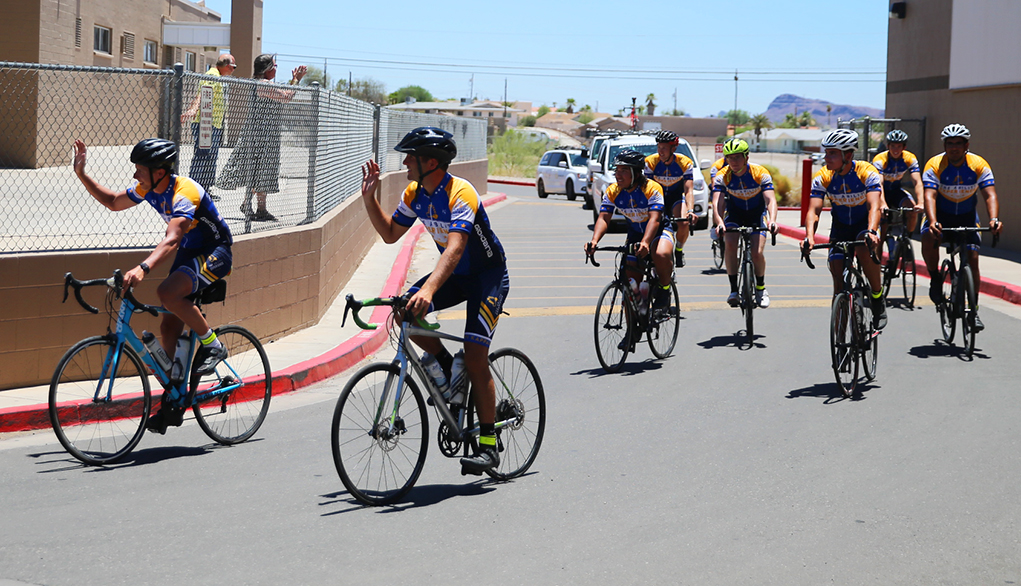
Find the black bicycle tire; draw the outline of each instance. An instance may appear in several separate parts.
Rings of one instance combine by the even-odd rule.
[[[871,382],[876,379],[878,358],[878,336],[874,335],[873,313],[865,289],[858,291],[855,295],[856,301],[861,307],[861,315],[856,317],[856,323],[860,348],[860,360],[866,379]]]
[[[507,480],[523,475],[535,461],[543,440],[546,420],[546,407],[544,389],[538,371],[530,359],[522,352],[514,348],[501,348],[491,353],[489,359],[492,370],[498,368],[497,361],[507,357],[512,357],[520,363],[534,383],[532,399],[536,404],[536,427],[522,434],[525,421],[531,421],[527,414],[534,410],[525,406],[523,419],[516,430],[513,426],[498,429],[498,444],[501,448],[499,467],[485,472],[491,477],[497,480]],[[505,368],[495,376],[497,410],[500,411],[502,402],[507,399],[500,383],[501,378],[505,381],[510,378],[517,380],[518,375],[523,374],[520,368],[511,373]],[[466,429],[474,429],[476,422],[474,397],[468,400],[465,422]],[[472,435],[465,443],[466,454],[476,452],[478,448],[477,437]],[[519,435],[532,440],[525,451],[520,450]],[[527,398],[520,390],[516,398],[523,403]]]
[[[413,378],[406,376],[404,393],[410,392],[414,403],[412,411],[418,413],[417,425],[421,427],[420,437],[412,439],[419,445],[412,471],[399,480],[399,485],[392,488],[369,490],[358,485],[358,481],[365,478],[364,472],[352,477],[344,463],[346,454],[354,451],[355,459],[373,465],[374,457],[365,455],[370,450],[380,449],[379,460],[387,458],[387,453],[398,449],[402,435],[389,445],[389,449],[380,446],[380,441],[371,434],[372,419],[379,405],[380,398],[370,396],[364,399],[352,396],[363,391],[356,386],[375,371],[385,371],[388,375],[388,379],[396,383],[400,373],[399,365],[389,363],[374,363],[361,368],[346,384],[338,399],[331,425],[331,446],[335,466],[342,482],[353,498],[367,505],[385,505],[399,500],[411,490],[422,472],[427,455],[429,438],[428,419],[425,402]],[[351,440],[341,439],[342,421],[351,421]],[[396,466],[381,466],[377,481],[385,480],[383,472],[396,473]],[[368,438],[369,442],[368,449],[356,449],[352,442]],[[386,410],[391,408],[390,391],[386,391]],[[376,478],[377,474],[373,473],[368,476]],[[345,415],[345,407],[349,408]]]
[[[595,311],[594,322],[594,340],[596,349],[597,359],[604,370],[610,373],[618,372],[625,362],[630,351],[634,325],[632,303],[629,292],[618,281],[613,281],[604,288],[598,299]],[[623,334],[619,339],[610,340],[607,352],[620,351],[620,356],[615,360],[608,360],[603,351],[601,342],[604,338],[601,334],[604,329],[602,320],[604,300],[611,290],[617,291],[621,315]],[[617,348],[618,340],[628,340],[623,349]],[[611,303],[610,310],[605,315],[612,315],[616,313],[615,306]]]
[[[966,357],[970,359],[974,356],[975,340],[974,319],[976,314],[977,294],[972,267],[967,264],[960,270],[960,290],[962,310],[960,314],[961,318],[961,333]]]
[[[907,307],[913,308],[916,296],[916,283],[917,275],[915,258],[912,246],[910,240],[905,238],[901,246],[905,247],[900,256],[900,275],[902,284],[902,288],[906,302]]]
[[[48,396],[48,413],[53,430],[60,444],[75,458],[88,465],[102,465],[116,462],[132,451],[138,444],[145,432],[145,423],[151,410],[151,396],[147,369],[138,354],[126,343],[122,348],[122,364],[125,356],[136,372],[129,375],[132,379],[137,375],[141,382],[141,398],[133,393],[122,399],[112,398],[109,408],[92,406],[85,407],[83,401],[89,401],[88,397],[93,396],[98,383],[93,379],[76,376],[63,385],[64,391],[59,391],[62,376],[74,358],[90,347],[97,345],[106,346],[101,356],[105,357],[114,342],[106,336],[94,336],[79,341],[66,352],[58,363],[51,381]],[[126,441],[111,453],[105,452],[98,456],[95,450],[80,448],[67,432],[72,428],[81,428],[85,425],[71,425],[67,418],[81,419],[83,414],[89,415],[84,421],[97,421],[99,426],[108,425],[111,430],[120,426],[117,422],[130,418],[109,417],[115,411],[123,414],[125,409],[138,405],[141,399],[141,413],[137,418],[137,424],[127,428],[130,432]],[[68,405],[64,398],[70,383],[92,381],[87,385],[83,385],[75,406]],[[109,409],[111,413],[96,413]],[[128,377],[117,376],[118,381]],[[103,433],[102,428],[96,433]]]
[[[721,236],[714,240],[713,239],[711,245],[714,265],[717,270],[722,269],[724,262],[724,247],[725,245],[722,236]]]
[[[243,442],[251,438],[262,425],[268,413],[272,395],[272,373],[268,358],[261,343],[255,335],[245,328],[235,325],[226,325],[215,329],[218,339],[229,348],[230,354],[218,368],[218,372],[224,371],[227,365],[234,367],[228,374],[235,372],[241,356],[250,359],[253,355],[242,352],[237,352],[238,348],[231,339],[233,333],[246,340],[259,359],[264,383],[261,393],[257,388],[245,392],[244,387],[204,402],[193,404],[192,410],[201,429],[213,440],[224,445],[231,445]],[[220,404],[221,415],[231,409],[231,416],[215,424],[207,419],[213,413],[204,411],[210,405]],[[190,389],[193,397],[203,382],[203,377],[197,375],[193,368]],[[241,420],[247,422],[242,430],[232,424],[240,419],[233,414],[239,411],[244,411],[255,416]],[[222,424],[239,429],[237,434],[226,435]],[[261,399],[262,403],[257,411],[252,411],[253,404]],[[252,373],[258,376],[259,372],[256,370]]]
[[[834,297],[831,307],[830,341],[831,355],[831,365],[837,385],[844,396],[848,398],[852,397],[858,377],[858,362],[855,347],[854,333],[855,329],[854,316],[849,303],[849,295],[845,293],[839,293]],[[841,366],[846,363],[850,360],[849,366],[851,370],[849,380],[845,383],[841,378]],[[850,333],[850,339],[838,344],[838,337],[842,337],[837,329]],[[840,315],[842,311],[846,316],[842,329],[840,326]],[[845,348],[844,353],[838,352],[841,347]],[[849,356],[844,355],[849,352]]]
[[[664,329],[659,327],[653,327],[650,315],[650,325],[648,335],[648,343],[653,354],[659,359],[665,359],[672,353],[676,346],[676,342],[679,332],[680,317],[679,296],[674,280],[672,279],[670,285],[670,296],[671,304],[667,308],[667,317],[662,321],[656,322],[659,324],[673,322],[672,334],[667,334],[670,339],[668,347],[662,348],[657,348],[656,340],[660,339],[660,335]]]
[[[745,298],[743,305],[745,309],[745,316],[746,336],[749,347],[754,344],[754,310],[756,305],[755,292],[755,276],[753,263],[750,258],[742,258],[742,293]],[[751,255],[750,247],[744,249],[743,255]]]
[[[954,281],[957,277],[953,273],[951,260],[945,259],[942,264],[938,277],[940,279],[941,297],[941,302],[937,308],[939,315],[941,324],[941,328],[944,341],[949,344],[953,342],[956,330],[956,318],[954,304]],[[950,282],[947,281],[949,277]]]

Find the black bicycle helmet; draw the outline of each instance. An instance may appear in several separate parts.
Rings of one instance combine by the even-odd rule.
[[[675,132],[667,130],[660,130],[656,135],[655,139],[657,143],[670,143],[678,141],[678,136]]]
[[[161,168],[172,169],[177,159],[177,146],[171,141],[158,138],[150,138],[141,141],[134,146],[130,156],[131,163],[152,169],[157,169]]]
[[[445,164],[449,163],[456,157],[457,149],[451,133],[436,127],[419,127],[410,132],[394,147],[395,151],[416,156],[434,158]]]
[[[646,156],[640,152],[630,149],[626,149],[619,152],[614,159],[614,164],[617,166],[626,166],[644,170]]]

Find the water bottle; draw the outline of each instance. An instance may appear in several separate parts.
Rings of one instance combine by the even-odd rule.
[[[648,301],[650,287],[648,282],[644,281],[639,285],[639,294],[641,298],[641,302],[639,306],[639,310],[642,315],[646,314],[647,308],[647,299]]]
[[[629,278],[629,283],[632,293],[637,297],[639,294],[639,286],[635,279],[633,278]]]
[[[184,379],[185,365],[188,359],[187,355],[190,349],[190,340],[188,335],[182,334],[178,339],[172,366],[171,371],[171,380],[176,383],[180,382]]]
[[[143,330],[142,341],[156,362],[162,369],[165,373],[172,366],[170,360],[165,351],[157,340],[154,334],[147,331]]]
[[[453,405],[460,405],[464,403],[465,397],[465,389],[467,385],[467,380],[465,368],[464,352],[463,349],[455,353],[451,369],[451,388],[452,396],[449,401]]]
[[[448,386],[448,382],[445,374],[441,366],[433,355],[426,352],[422,356],[422,365],[426,372],[430,377],[441,392],[446,393]]]

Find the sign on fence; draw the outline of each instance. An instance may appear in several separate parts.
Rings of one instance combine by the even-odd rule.
[[[212,144],[212,128],[213,106],[213,88],[208,85],[203,85],[200,89],[199,137],[197,148],[207,150],[211,148]]]
[[[723,156],[723,143],[715,143],[714,148],[714,152],[716,159],[722,158]]]

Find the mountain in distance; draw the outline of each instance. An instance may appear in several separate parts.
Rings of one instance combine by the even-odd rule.
[[[845,120],[867,116],[880,119],[885,114],[883,109],[849,105],[835,104],[822,100],[806,98],[790,94],[782,94],[775,98],[764,113],[773,123],[784,122],[786,114],[791,114],[797,112],[799,116],[804,110],[809,110],[820,126],[827,126],[827,105],[832,106],[829,114],[830,126],[835,127],[838,119]]]

